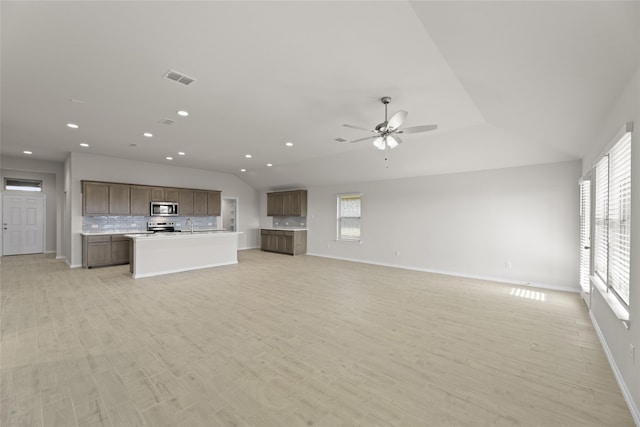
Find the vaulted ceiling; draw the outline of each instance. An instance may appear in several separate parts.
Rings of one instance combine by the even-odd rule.
[[[233,173],[257,189],[321,185],[498,168],[579,159],[587,153],[601,119],[637,69],[640,56],[640,1],[607,1],[531,2],[485,1],[224,2],[156,1],[116,2],[1,1],[1,155],[22,156],[27,149],[33,158],[62,161],[73,151]],[[390,152],[389,160],[369,142],[339,143],[335,138],[358,139],[368,133],[341,126],[347,123],[371,129],[384,119],[382,96],[393,97],[388,112],[409,111],[405,125],[438,124],[435,132],[406,135],[403,144]],[[197,79],[187,86],[163,77],[171,69]],[[190,112],[188,117],[177,116],[178,109]],[[79,129],[67,128],[66,123],[78,123]]]

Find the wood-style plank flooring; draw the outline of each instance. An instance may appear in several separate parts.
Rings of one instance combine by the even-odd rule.
[[[240,252],[238,265],[136,280],[130,278],[127,265],[89,270],[68,268],[64,262],[42,255],[1,258],[0,422],[2,426],[402,426],[633,426],[633,421],[579,295],[305,256],[294,257],[251,250]]]

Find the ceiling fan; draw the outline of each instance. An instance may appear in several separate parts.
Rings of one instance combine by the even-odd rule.
[[[437,125],[427,125],[415,126],[402,129],[399,129],[408,114],[406,111],[399,111],[389,119],[387,117],[387,106],[391,101],[391,97],[386,96],[379,99],[385,105],[385,120],[379,124],[372,130],[361,127],[348,124],[344,124],[343,126],[351,128],[375,133],[375,135],[353,140],[348,142],[353,143],[368,140],[373,140],[373,145],[380,150],[393,149],[402,142],[399,134],[409,134],[429,131],[437,129]]]

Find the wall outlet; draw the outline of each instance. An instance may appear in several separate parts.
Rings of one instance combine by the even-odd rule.
[[[133,223],[132,222],[131,227],[137,227],[137,224]]]
[[[212,226],[212,223],[208,223],[208,226]]]
[[[633,363],[635,366],[635,348],[633,344],[630,344],[630,353],[632,361],[632,365]]]
[[[512,268],[512,264],[511,261],[506,260],[504,264],[505,265],[505,269],[510,269]]]
[[[92,229],[96,229],[99,228],[99,225],[95,224],[92,224],[91,227]]]
[[[400,252],[399,249],[396,249],[395,251],[395,255],[396,257],[400,256]]]
[[[330,244],[328,243],[326,243],[326,248],[329,249],[330,248]]]

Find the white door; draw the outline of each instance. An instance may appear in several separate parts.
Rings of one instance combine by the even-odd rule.
[[[2,197],[3,213],[2,219],[3,225],[3,255],[11,255],[40,253],[44,253],[44,231],[45,227],[44,218],[45,196],[40,194],[36,195],[14,194],[3,193]]]

